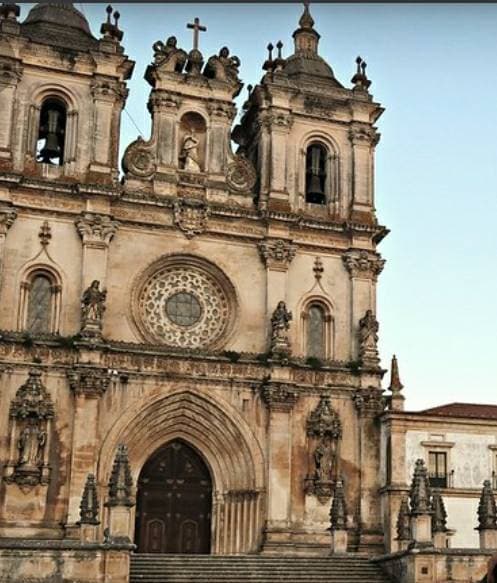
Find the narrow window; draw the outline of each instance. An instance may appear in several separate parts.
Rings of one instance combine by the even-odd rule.
[[[429,451],[429,480],[430,486],[438,488],[447,488],[447,453],[443,452]]]
[[[47,333],[51,333],[52,311],[52,283],[48,277],[39,273],[33,279],[29,291],[26,324],[26,329],[33,334]]]
[[[40,115],[40,120],[37,145],[37,161],[42,163],[60,165],[64,164],[64,150],[67,115],[66,105],[60,100],[56,98],[50,98],[45,100],[41,108]]]
[[[326,322],[325,313],[322,307],[316,304],[312,304],[308,309],[307,320],[307,356],[320,359],[326,359],[326,346],[325,342]]]
[[[312,144],[307,148],[306,157],[306,185],[305,189],[306,195],[306,202],[309,203],[322,205],[326,204],[326,195],[325,190],[327,181],[326,170],[327,151],[321,144]]]

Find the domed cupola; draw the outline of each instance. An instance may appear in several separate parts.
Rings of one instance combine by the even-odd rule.
[[[22,25],[23,33],[35,42],[82,50],[96,47],[98,42],[92,35],[89,24],[84,15],[73,6],[71,2],[61,3],[43,2],[35,5],[30,11]]]

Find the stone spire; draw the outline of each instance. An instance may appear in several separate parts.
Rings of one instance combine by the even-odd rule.
[[[299,27],[293,34],[295,45],[295,53],[302,52],[308,52],[317,54],[318,44],[320,36],[314,28],[314,20],[311,15],[309,9],[309,1],[304,1],[304,10],[299,22]]]
[[[489,480],[484,480],[483,487],[478,508],[478,530],[497,530],[497,518],[496,503],[491,484]]]
[[[108,506],[134,506],[134,500],[132,494],[132,489],[133,483],[129,463],[127,445],[120,444],[117,449],[116,457],[115,458],[109,483],[109,499],[106,504]]]
[[[432,498],[431,506],[433,514],[432,515],[432,533],[434,534],[447,532],[447,514],[443,500],[443,499],[439,491],[434,491]]]
[[[83,493],[80,505],[80,524],[86,524],[99,525],[98,515],[99,511],[99,506],[95,476],[92,474],[88,474]]]
[[[410,523],[410,514],[408,497],[406,495],[402,500],[398,515],[396,526],[397,536],[397,540],[400,542],[405,541],[409,541],[411,538]]]
[[[410,497],[411,515],[431,514],[430,491],[426,467],[423,459],[418,459],[416,462],[411,487],[409,497]]]
[[[337,479],[334,490],[333,499],[330,511],[331,527],[332,531],[338,530],[343,531],[347,529],[347,512],[342,479]]]
[[[389,390],[391,391],[391,398],[390,396],[391,407],[389,407],[393,410],[403,410],[404,406],[404,397],[401,392],[403,388],[400,378],[398,363],[397,359],[395,355],[393,355],[391,363],[391,374]]]

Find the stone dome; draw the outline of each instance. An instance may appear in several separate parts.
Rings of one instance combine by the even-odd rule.
[[[35,5],[30,11],[23,24],[46,23],[51,23],[57,25],[78,29],[91,35],[89,24],[84,15],[80,12],[70,3],[59,3],[43,2]]]

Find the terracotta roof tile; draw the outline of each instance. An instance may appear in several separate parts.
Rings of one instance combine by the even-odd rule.
[[[429,415],[455,417],[465,417],[483,419],[497,419],[497,405],[483,404],[459,403],[451,403],[439,406],[419,411],[419,413]]]

